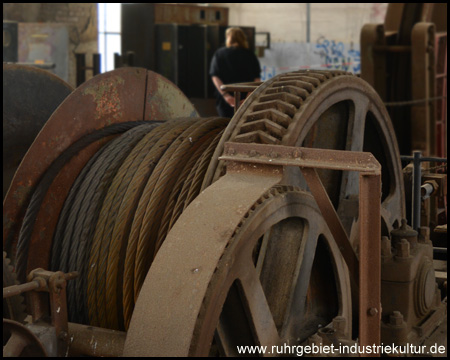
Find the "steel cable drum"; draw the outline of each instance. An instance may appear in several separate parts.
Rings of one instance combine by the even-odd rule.
[[[3,63],[3,198],[4,198],[17,167],[39,132],[51,115],[66,97],[73,91],[73,87],[57,76],[48,71],[29,66]]]
[[[124,68],[96,76],[79,87],[68,96],[49,119],[28,151],[17,171],[10,188],[5,198],[3,210],[4,218],[3,237],[4,247],[14,260],[16,245],[21,224],[33,191],[52,162],[75,142],[84,136],[108,125],[140,120],[150,121],[198,115],[194,107],[178,88],[168,80],[157,74],[141,68]],[[51,249],[51,241],[60,210],[74,180],[86,163],[104,142],[100,140],[88,146],[68,161],[49,186],[33,225],[33,231],[29,241],[29,254],[27,264],[28,270],[39,267],[48,268]]]
[[[67,286],[69,320],[114,329],[126,329],[134,304],[134,292],[138,292],[140,285],[134,286],[132,277],[144,278],[153,257],[153,253],[164,240],[166,232],[170,229],[169,222],[178,194],[190,173],[204,173],[206,166],[195,167],[208,162],[198,161],[205,155],[210,158],[212,154],[211,143],[217,144],[219,135],[227,125],[229,118],[181,118],[163,122],[139,122],[96,152],[83,169],[72,187],[61,212],[55,234],[51,261],[53,270],[76,271],[81,275]],[[148,244],[146,265],[135,260],[136,255],[142,252],[142,243],[132,242],[141,239]],[[153,224],[148,236],[141,237],[145,230],[138,221],[145,213],[147,218],[143,224]],[[198,184],[190,188],[189,192],[198,193],[200,189]],[[165,221],[159,221],[163,214],[167,214]],[[22,246],[18,246],[18,252],[22,252]]]
[[[74,268],[80,274],[78,278],[68,284],[68,308],[72,321],[86,323],[87,319],[87,306],[76,307],[75,303],[87,303],[85,291],[86,287],[85,281],[91,240],[97,219],[108,188],[124,159],[144,135],[160,124],[149,122],[133,128],[110,142],[102,148],[100,156],[95,156],[94,164],[89,167],[89,171],[80,179],[81,185],[76,188],[77,196],[63,208],[71,206],[67,223],[63,222],[62,227],[58,222],[58,227],[63,228],[59,231],[64,238],[61,251],[55,251],[55,246],[61,238],[55,237],[53,241],[52,264],[55,258],[60,257],[60,266],[54,266],[55,271],[59,270],[66,271]]]

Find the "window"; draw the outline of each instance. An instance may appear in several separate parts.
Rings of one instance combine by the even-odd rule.
[[[98,18],[99,36],[98,40],[99,52],[101,55],[101,72],[104,72],[114,70],[114,53],[121,53],[121,3],[98,3]]]

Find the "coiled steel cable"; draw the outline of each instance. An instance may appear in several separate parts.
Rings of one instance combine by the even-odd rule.
[[[182,118],[161,123],[137,122],[114,125],[96,132],[75,143],[52,164],[34,193],[21,230],[17,250],[25,274],[27,254],[34,222],[46,192],[54,178],[67,161],[79,151],[94,141],[117,134],[123,134],[109,141],[92,156],[75,180],[66,198],[55,229],[51,252],[50,265],[52,270],[79,271],[80,277],[68,285],[68,305],[70,321],[123,330],[127,328],[140,287],[153,259],[171,227],[189,201],[199,193],[202,180],[215,148],[229,120],[221,118]]]
[[[210,166],[211,162],[214,162],[213,155],[222,135],[215,138],[213,143],[211,145],[203,155],[198,164],[196,164],[194,176],[185,201],[183,210],[185,209],[203,189],[202,186],[205,177]],[[221,134],[224,132],[222,130]]]
[[[83,168],[73,184],[65,201],[62,208],[55,230],[52,243],[52,248],[50,262],[50,269],[53,271],[62,271],[67,273],[68,269],[64,267],[68,264],[67,258],[69,257],[68,251],[70,246],[64,245],[65,235],[72,232],[74,222],[76,218],[75,216],[70,216],[72,210],[72,206],[77,196],[78,191],[86,175],[89,171],[91,167],[104,150],[106,146],[102,146],[89,160]]]
[[[206,162],[211,162],[211,157],[221,137],[223,136],[224,130],[223,130],[218,133],[205,151],[201,156],[196,162],[185,181],[181,190],[180,194],[177,199],[172,215],[169,226],[171,229],[178,218],[181,214],[183,210],[189,203],[187,199],[192,187],[193,180],[196,176],[198,169]],[[199,188],[197,194],[201,191]]]
[[[122,316],[123,278],[123,274],[125,259],[128,238],[131,226],[137,206],[146,183],[153,170],[154,167],[165,150],[164,146],[154,146],[159,142],[160,145],[166,140],[160,141],[166,135],[173,124],[169,121],[166,126],[161,126],[156,130],[149,134],[150,138],[142,152],[144,156],[140,157],[138,161],[134,161],[132,169],[126,172],[130,175],[126,188],[122,201],[117,202],[118,210],[113,214],[115,218],[109,251],[107,272],[108,282],[112,282],[108,288],[109,294],[111,297],[111,292],[117,295],[117,303],[115,304],[110,300],[112,307],[108,312],[110,317],[108,321],[113,324],[113,328],[117,323],[115,319],[119,319],[119,323]],[[115,275],[113,269],[118,269]],[[116,179],[120,180],[119,173]],[[183,120],[177,122],[181,124]]]
[[[153,138],[159,138],[165,125],[163,124],[150,132],[138,143],[125,160],[121,166],[110,187],[108,193],[100,211],[99,219],[96,225],[96,231],[100,231],[100,226],[105,226],[105,222],[110,212],[111,205],[116,193],[122,194],[128,185],[128,182],[136,170],[138,165],[146,155],[147,147],[152,147],[154,143]],[[86,254],[86,258],[83,263],[83,267],[86,267],[87,281],[87,297],[90,323],[94,325],[99,325],[96,304],[96,278],[97,264],[100,242],[94,238],[91,245],[91,252]]]
[[[183,186],[187,180],[189,175],[193,170],[198,160],[205,152],[220,130],[218,129],[209,133],[205,137],[205,141],[200,140],[201,145],[196,150],[192,148],[186,164],[178,177],[176,182],[171,191],[165,209],[164,214],[161,220],[158,235],[158,241],[165,238],[171,227],[170,223],[175,207],[177,201],[180,197]],[[157,250],[159,247],[159,242],[157,245]]]
[[[52,182],[59,172],[69,160],[83,149],[94,142],[104,138],[122,133],[136,126],[145,123],[142,121],[136,121],[126,123],[114,124],[93,132],[81,138],[74,143],[59,156],[54,160],[40,180],[32,195],[29,203],[19,232],[16,249],[16,269],[19,282],[24,282],[26,277],[28,252],[34,225],[43,200]],[[8,235],[5,247],[10,250],[16,235],[12,230]]]
[[[114,226],[116,210],[119,206],[125,190],[119,187],[120,193],[119,196],[113,187],[108,193],[108,200],[106,201],[96,228],[94,239],[95,248],[91,251],[89,275],[89,283],[93,288],[89,295],[91,302],[89,308],[90,312],[95,310],[99,322],[98,326],[109,327],[115,325],[108,322],[108,317],[111,322],[110,311],[106,309],[106,280],[108,264],[108,257],[112,234]],[[187,120],[163,125],[166,129],[166,134],[160,138],[158,142],[151,149],[147,149],[148,154],[156,155],[156,163],[169,146],[184,130],[193,120]],[[95,292],[95,306],[92,298]],[[143,202],[143,195],[141,195],[140,202]],[[137,210],[134,219],[137,217],[138,212]]]
[[[161,209],[163,205],[165,210],[171,212],[172,205],[169,201],[171,192],[175,189],[174,187],[177,179],[184,175],[179,169],[183,169],[183,165],[188,161],[191,156],[191,151],[194,151],[206,141],[225,127],[229,120],[225,118],[212,118],[210,119],[205,119],[203,123],[200,123],[194,131],[190,135],[176,150],[166,165],[155,188],[155,197],[150,201],[149,206],[153,208],[152,201],[158,202]],[[153,221],[153,225],[151,233],[153,237],[152,238],[155,244],[155,248],[148,267],[155,256],[166,235],[168,223],[165,223],[162,218],[163,210],[162,214],[156,211],[158,217],[157,221]],[[157,191],[161,186],[161,192]]]
[[[207,133],[227,123],[227,120],[222,118],[212,118],[206,120],[202,119],[186,130],[184,134],[174,141],[155,169],[147,185],[150,195],[145,211],[139,236],[139,240],[136,254],[135,269],[135,299],[136,299],[154,256],[157,242],[157,237],[160,220],[164,210],[165,202],[168,195],[166,189],[173,186],[174,180],[171,176],[173,170],[180,166],[186,160],[184,155],[187,149],[191,146],[191,142],[195,142]]]
[[[107,191],[117,171],[123,160],[141,138],[158,124],[147,123],[136,127],[128,131],[121,136],[108,143],[87,174],[84,179],[72,208],[71,218],[74,217],[73,232],[66,231],[65,235],[70,234],[66,243],[70,249],[66,251],[69,255],[67,267],[69,271],[77,270],[80,275],[77,279],[68,283],[68,301],[69,311],[73,316],[72,321],[77,322],[87,323],[87,319],[86,292],[84,291],[85,273],[85,269],[82,265],[86,257],[85,254],[90,252],[90,246],[97,219],[104,199]]]
[[[105,304],[98,303],[98,306],[104,306],[106,310],[107,327],[111,328],[123,328],[123,277],[124,257],[126,246],[126,237],[121,236],[121,234],[128,233],[132,222],[131,214],[124,211],[122,205],[127,202],[127,198],[130,194],[128,191],[129,188],[135,189],[136,185],[143,182],[143,179],[135,175],[130,181],[127,192],[120,203],[117,203],[118,207],[118,211],[114,213],[115,222],[111,228],[111,235],[109,239],[108,253],[104,252],[108,259],[107,266],[103,275],[106,283]],[[155,143],[154,149],[148,147],[149,153],[144,159],[137,169],[139,170],[144,168],[145,172],[139,171],[138,175],[144,174],[144,185],[153,171],[158,161],[165,152],[165,147],[158,148]],[[169,122],[166,129],[161,131],[165,132],[170,128],[174,129],[176,134],[178,128],[184,128],[192,119],[179,119],[173,122]],[[134,205],[132,208],[135,209],[138,201],[133,201]],[[138,187],[143,190],[142,184]],[[136,199],[133,195],[132,199]]]

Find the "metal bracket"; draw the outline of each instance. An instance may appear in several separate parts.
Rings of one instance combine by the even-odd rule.
[[[381,295],[381,166],[374,156],[369,153],[282,146],[256,144],[226,143],[224,153],[219,159],[227,161],[233,168],[233,163],[246,163],[277,166],[298,166],[301,170],[324,218],[334,237],[348,266],[353,283],[359,287],[359,342],[361,346],[380,345]],[[360,237],[359,254],[359,262],[338,216],[318,175],[316,169],[326,169],[346,171],[356,171],[360,172],[359,207],[359,233]]]
[[[261,82],[250,82],[246,83],[240,83],[224,85],[221,86],[221,90],[228,92],[234,92],[235,101],[235,105],[234,112],[236,113],[240,105],[241,98],[241,94],[242,92],[246,93],[254,91],[257,87],[263,83]]]

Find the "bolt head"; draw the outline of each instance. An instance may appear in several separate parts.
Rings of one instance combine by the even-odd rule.
[[[394,312],[390,315],[389,320],[390,324],[394,326],[401,326],[403,323],[403,315],[398,311],[392,311]]]
[[[398,242],[397,242],[395,247],[397,251],[397,257],[402,258],[408,258],[410,255],[410,244],[406,239],[402,239]]]

